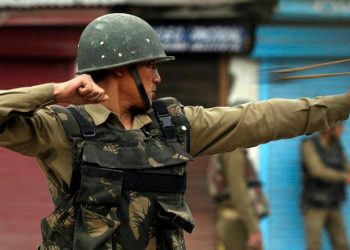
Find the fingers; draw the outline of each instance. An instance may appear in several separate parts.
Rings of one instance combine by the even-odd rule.
[[[99,103],[108,100],[108,95],[106,95],[104,90],[98,85],[94,82],[90,75],[85,74],[76,77],[66,82],[54,84],[54,89],[53,93],[57,102],[61,102],[73,104],[78,104],[76,105],[82,104]]]
[[[96,84],[94,83],[88,82],[90,83],[85,83],[83,82],[81,87],[79,87],[78,91],[78,95],[81,97],[84,102],[91,103],[97,103],[102,102],[108,99],[108,97],[103,89]]]
[[[99,103],[108,100],[108,95],[105,94],[105,90],[103,89],[95,83],[94,82],[91,78],[91,77],[87,75],[83,75],[81,80],[81,84],[79,88],[78,89],[78,94],[85,103]]]

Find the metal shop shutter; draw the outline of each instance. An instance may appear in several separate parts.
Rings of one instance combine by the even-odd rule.
[[[30,249],[36,249],[41,242],[40,221],[43,217],[48,216],[53,210],[53,206],[50,198],[46,180],[34,158],[21,155],[4,148],[0,148],[0,195],[2,198],[0,205],[0,249],[11,249],[15,250]],[[74,64],[74,60],[58,58],[49,59],[45,58],[36,58],[0,57],[0,89],[4,90],[12,88],[28,86],[32,84],[56,81],[58,82],[67,80],[73,76]]]
[[[299,153],[299,145],[304,136],[296,138],[271,142],[260,147],[260,169],[265,188],[271,203],[272,215],[263,222],[263,230],[265,238],[266,249],[271,250],[291,249],[292,250],[304,249],[304,233],[299,203],[301,191],[301,171]],[[343,93],[347,92],[349,88],[350,77],[318,78],[320,79],[297,80],[281,82],[272,82],[269,70],[278,68],[282,65],[292,67],[302,66],[336,59],[332,58],[324,59],[291,59],[275,58],[262,60],[260,75],[261,79],[260,92],[260,97],[262,100],[270,98],[287,98],[310,97]],[[310,71],[310,73],[319,73],[349,71],[349,64],[339,64],[331,67],[321,68]],[[347,120],[345,123],[345,130],[342,140],[347,156],[350,157],[350,124]],[[350,225],[350,217],[349,213],[344,213],[348,229]],[[328,240],[326,240],[324,249],[330,249]],[[349,201],[344,205],[344,209],[349,210]],[[349,237],[350,239],[350,230],[348,230]]]

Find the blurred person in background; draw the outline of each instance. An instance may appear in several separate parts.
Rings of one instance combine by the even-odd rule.
[[[341,211],[341,206],[346,198],[346,185],[350,184],[350,167],[341,143],[340,139],[344,129],[343,124],[340,122],[329,129],[307,138],[301,143],[301,153],[303,176],[303,187],[301,203],[302,212],[304,217],[304,224],[306,236],[306,249],[311,250],[321,250],[322,233],[325,228],[328,233],[333,250],[348,250],[349,247],[344,220]]]
[[[249,149],[240,148],[232,151],[215,155],[211,157],[211,163],[208,170],[208,180],[209,192],[216,204],[216,236],[218,243],[218,250],[263,250],[263,245],[262,236],[259,227],[259,220],[269,214],[269,206],[257,174],[249,155]],[[229,106],[237,106],[250,101],[241,99],[234,102]]]

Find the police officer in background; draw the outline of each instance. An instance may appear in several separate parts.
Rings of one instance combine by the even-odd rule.
[[[259,250],[263,249],[262,237],[259,226],[259,220],[269,214],[269,206],[266,198],[262,190],[261,183],[249,155],[249,149],[240,148],[235,150],[215,155],[211,157],[211,163],[208,170],[208,180],[209,192],[213,199],[216,205],[216,234],[219,250]],[[239,98],[230,104],[230,106],[236,106],[250,102],[250,100]]]
[[[113,13],[98,18],[90,23],[82,33],[78,48],[78,76],[66,82],[41,84],[36,86],[0,91],[0,145],[25,155],[36,157],[47,179],[55,210],[41,222],[43,241],[39,249],[73,249],[78,250],[100,249],[185,249],[184,231],[191,232],[194,226],[193,218],[184,199],[186,183],[186,163],[196,156],[212,154],[233,150],[239,147],[250,147],[273,140],[292,137],[325,129],[337,122],[348,118],[350,105],[348,94],[320,97],[311,99],[287,100],[278,99],[235,107],[216,107],[208,109],[191,106],[182,107],[173,97],[151,102],[161,81],[157,68],[157,63],[175,59],[166,55],[154,29],[142,19],[129,14]],[[74,104],[68,109],[56,105],[50,106],[57,103]]]
[[[259,250],[263,249],[262,237],[259,226],[259,219],[268,215],[269,211],[268,204],[261,189],[261,184],[258,179],[251,161],[249,157],[247,149],[240,148],[232,151],[215,155],[215,161],[220,165],[222,176],[222,180],[224,183],[223,194],[217,196],[215,200],[217,205],[216,210],[216,233],[219,244],[226,250]]]
[[[333,127],[303,141],[301,149],[303,174],[302,211],[303,211],[307,245],[307,250],[320,250],[321,246],[323,229],[326,229],[330,237],[330,241],[334,250],[348,250],[349,248],[343,217],[341,211],[341,205],[346,196],[346,184],[350,184],[350,167],[340,141],[341,134],[343,133],[343,124],[340,122]]]

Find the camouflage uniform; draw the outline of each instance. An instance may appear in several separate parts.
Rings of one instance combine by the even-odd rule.
[[[82,192],[75,197],[69,198],[74,165],[72,159],[82,159],[74,155],[83,152],[82,162],[97,161],[102,165],[109,163],[108,157],[101,159],[92,146],[95,142],[87,143],[78,141],[74,145],[66,135],[59,116],[46,106],[55,103],[52,83],[35,86],[4,91],[0,91],[0,145],[25,155],[36,157],[43,172],[47,178],[51,195],[56,208],[53,214],[43,221],[43,230],[49,234],[44,235],[44,239],[50,239],[51,246],[46,249],[71,249],[71,246],[60,246],[54,244],[56,237],[65,237],[67,242],[71,242],[74,237],[78,239],[76,243],[82,246],[96,245],[96,249],[156,249],[159,245],[166,249],[185,249],[182,225],[172,227],[164,226],[163,214],[157,212],[169,212],[178,214],[183,221],[192,222],[181,193],[168,195],[160,192],[146,192],[120,191],[120,183],[109,182],[106,178],[98,177],[95,183],[99,187],[89,187],[83,178],[94,178],[94,176],[83,176],[81,189],[101,190],[101,193]],[[241,147],[248,147],[273,140],[291,137],[324,129],[340,120],[348,119],[349,111],[348,95],[344,94],[311,99],[289,100],[278,99],[232,107],[219,107],[207,109],[200,107],[185,106],[183,110],[191,128],[190,138],[191,142],[189,155],[181,148],[176,147],[172,157],[184,164],[191,157],[228,151]],[[152,122],[152,115],[148,113],[139,114],[134,117],[132,130],[125,130],[117,116],[101,104],[91,104],[81,106],[97,127],[116,129],[120,135],[132,133],[147,138],[140,131]],[[146,163],[156,172],[181,174],[184,167],[163,168],[152,160]],[[102,144],[106,155],[111,156],[119,149],[114,143]],[[96,202],[106,198],[115,200],[119,207],[100,205]],[[178,114],[180,110],[178,105],[168,106],[169,113]],[[72,158],[72,145],[76,146]],[[136,145],[135,150],[141,151]]]

